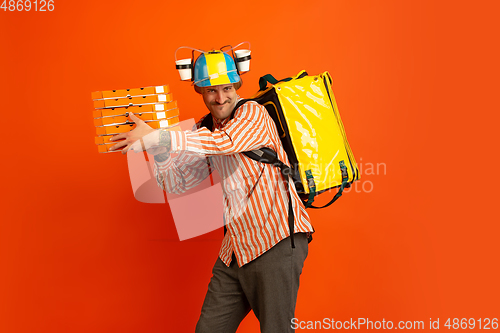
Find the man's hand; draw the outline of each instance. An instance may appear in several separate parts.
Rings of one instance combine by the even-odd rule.
[[[130,119],[137,125],[132,131],[126,133],[122,133],[114,136],[109,141],[114,141],[124,139],[124,140],[118,143],[109,149],[112,151],[124,147],[121,154],[125,154],[131,148],[134,143],[138,143],[133,149],[137,151],[145,150],[153,146],[158,146],[158,139],[159,135],[155,133],[156,131],[136,116],[131,112],[129,114]],[[135,147],[141,147],[143,149],[138,149],[136,150]],[[163,150],[156,152],[157,153],[165,152]]]

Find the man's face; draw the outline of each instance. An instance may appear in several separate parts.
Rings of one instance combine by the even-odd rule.
[[[221,85],[206,87],[203,88],[202,93],[203,99],[207,107],[211,113],[216,119],[221,120],[225,119],[229,117],[236,103],[237,98],[237,94],[234,88],[233,84],[224,84],[226,85]]]

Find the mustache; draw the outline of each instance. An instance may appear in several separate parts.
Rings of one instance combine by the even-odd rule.
[[[229,104],[231,101],[231,99],[227,99],[225,102],[221,103],[219,103],[215,101],[211,103],[211,105],[220,106],[227,104]]]

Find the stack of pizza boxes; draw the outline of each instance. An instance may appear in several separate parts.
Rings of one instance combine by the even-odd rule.
[[[99,153],[113,152],[108,149],[118,141],[108,141],[112,136],[132,130],[136,126],[132,120],[128,117],[130,112],[147,123],[150,126],[155,129],[174,129],[179,123],[179,110],[177,106],[177,102],[172,99],[172,95],[168,85],[132,89],[114,90],[95,92],[91,93],[95,109],[93,113],[95,126],[97,135],[95,139]]]

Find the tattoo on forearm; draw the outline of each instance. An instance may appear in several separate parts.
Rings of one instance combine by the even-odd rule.
[[[171,149],[171,136],[169,132],[164,130],[163,129],[160,133],[159,144],[161,146],[163,146],[167,148],[167,153],[169,153]]]
[[[169,132],[168,134],[168,131],[163,130],[161,131],[160,132],[159,145],[167,148],[167,151],[164,153],[158,154],[154,156],[155,161],[159,162],[163,162],[167,160],[170,156],[171,144],[171,137]]]

